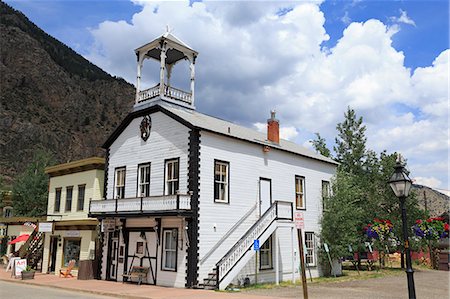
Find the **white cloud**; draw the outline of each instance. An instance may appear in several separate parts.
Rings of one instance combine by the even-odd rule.
[[[367,126],[368,147],[376,150],[401,151],[408,160],[413,175],[419,177],[435,177],[443,187],[448,181],[448,155],[449,151],[448,114],[449,50],[443,51],[435,60],[432,65],[412,70],[404,66],[404,53],[395,49],[392,44],[393,35],[401,33],[399,25],[390,26],[374,18],[361,23],[353,22],[346,27],[341,38],[333,48],[323,50],[322,43],[330,39],[324,28],[325,16],[317,3],[303,2],[278,3],[210,2],[196,2],[189,6],[189,2],[152,2],[142,2],[143,9],[133,16],[131,23],[105,21],[91,31],[95,41],[87,58],[109,72],[131,82],[135,82],[136,64],[133,49],[153,39],[164,32],[167,23],[173,29],[173,33],[199,52],[196,69],[196,106],[199,111],[214,115],[265,131],[265,121],[270,110],[275,108],[281,125],[281,135],[302,144],[313,138],[312,134],[317,131],[330,142],[334,141],[336,123],[342,121],[344,112],[349,105],[363,117]],[[157,62],[144,64],[143,78],[149,85],[159,77]],[[414,22],[402,10],[395,23]],[[438,162],[446,166],[433,172],[429,166]],[[180,81],[188,75],[181,72]]]
[[[407,12],[401,9],[398,11],[400,12],[400,16],[398,17],[390,17],[390,20],[393,22],[398,23],[402,23],[414,26],[416,26],[415,22],[409,16],[408,18]]]
[[[343,17],[341,19],[342,22],[347,25],[351,23],[352,21],[350,17],[349,16],[348,11],[345,11],[345,13]]]

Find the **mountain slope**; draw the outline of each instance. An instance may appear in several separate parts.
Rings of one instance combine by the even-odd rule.
[[[100,146],[128,112],[133,104],[134,87],[123,80],[112,77],[57,40],[48,35],[28,20],[23,14],[0,2],[0,161],[0,173],[8,184],[14,177],[23,170],[32,157],[35,149],[45,149],[53,153],[58,162],[65,162],[94,155],[104,155]]]

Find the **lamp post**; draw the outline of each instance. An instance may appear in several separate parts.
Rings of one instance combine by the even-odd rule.
[[[401,163],[401,157],[399,156],[397,160],[396,166],[393,168],[395,169],[388,183],[400,201],[400,205],[402,216],[402,226],[403,232],[404,246],[406,253],[406,269],[408,288],[409,299],[414,299],[416,298],[414,282],[412,265],[411,260],[409,241],[407,225],[407,219],[406,214],[405,201],[410,191],[412,183],[405,169]]]

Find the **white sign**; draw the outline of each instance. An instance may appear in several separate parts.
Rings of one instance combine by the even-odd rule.
[[[80,231],[77,231],[74,230],[70,231],[66,231],[65,234],[66,237],[79,237],[80,235]]]
[[[41,222],[43,223],[39,223],[39,230],[37,231],[42,232],[51,232],[49,233],[53,232],[53,223],[51,222]]]
[[[21,276],[21,272],[25,270],[27,266],[27,260],[25,259],[17,259],[16,261],[15,259],[14,272],[14,273],[16,277]]]
[[[304,229],[304,219],[303,212],[295,212],[294,217],[294,221],[297,229]]]
[[[115,226],[115,219],[103,219],[102,222],[101,231],[103,232],[111,230],[114,230]]]
[[[327,244],[327,243],[322,244],[324,245],[324,248],[327,253],[329,253],[329,248]]]

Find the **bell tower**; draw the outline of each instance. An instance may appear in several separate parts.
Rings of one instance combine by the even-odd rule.
[[[136,89],[135,108],[145,103],[161,100],[183,106],[188,108],[195,109],[194,102],[195,68],[195,61],[198,53],[168,31],[154,40],[136,49],[135,52],[137,56],[137,80]],[[175,64],[183,60],[189,61],[190,79],[190,91],[183,91],[172,86],[170,81],[172,70]],[[154,86],[141,91],[141,80],[142,68],[144,60],[152,58],[160,62],[160,70],[159,83]]]

